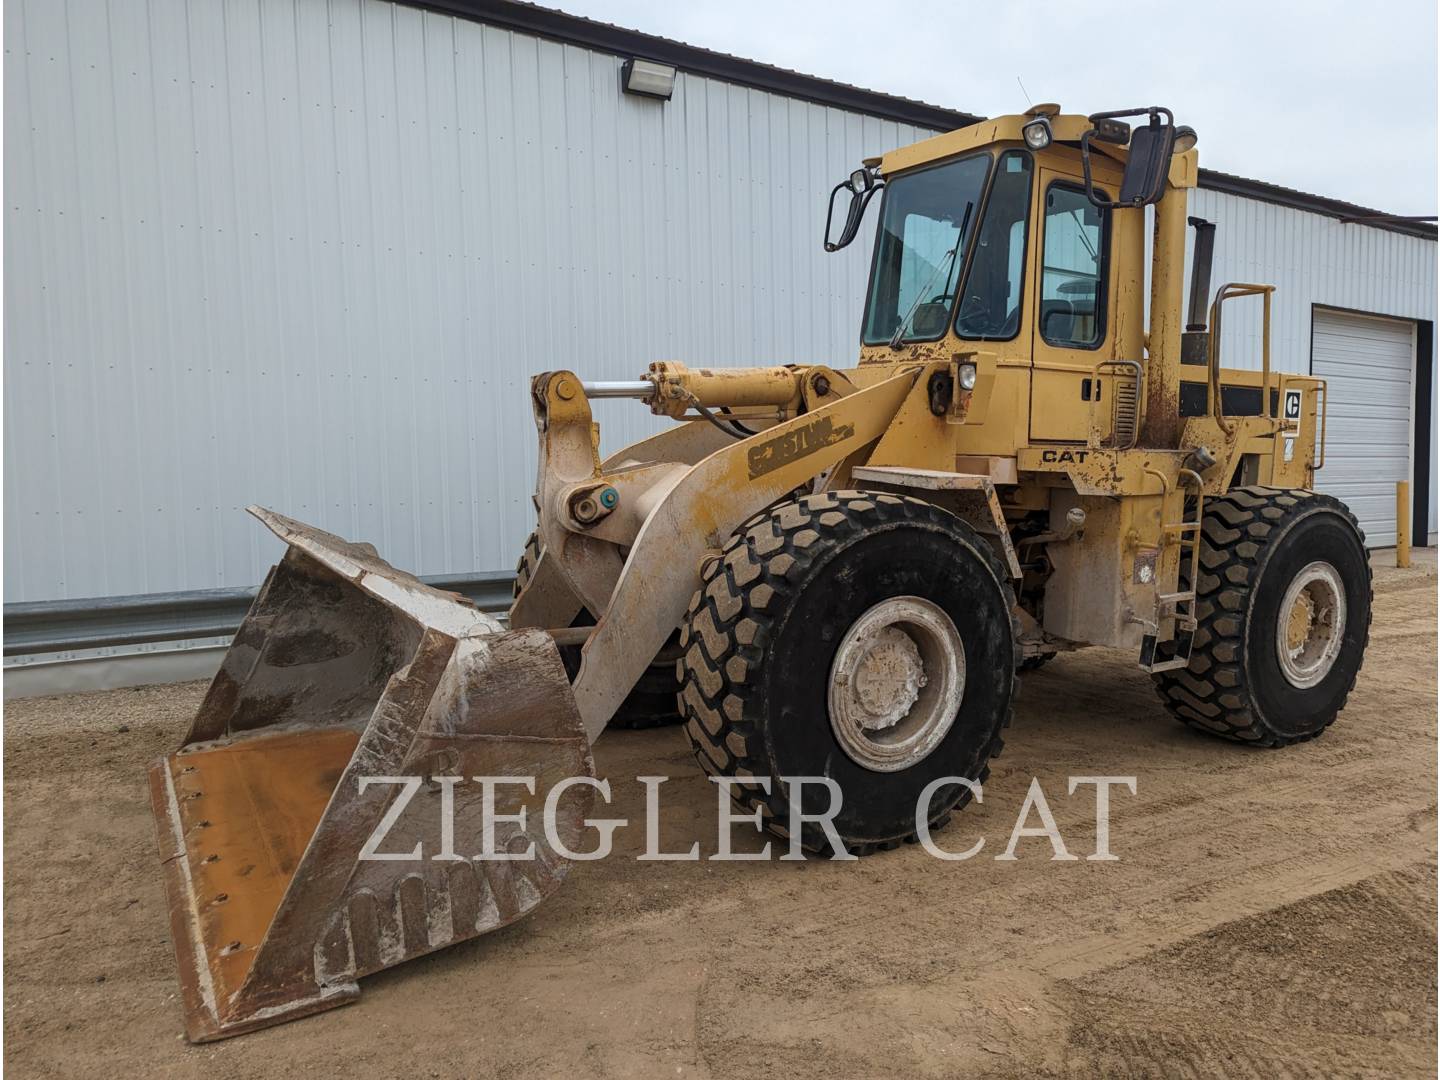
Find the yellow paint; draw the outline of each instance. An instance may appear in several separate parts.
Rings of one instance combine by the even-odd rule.
[[[1410,497],[1409,481],[1399,481],[1396,485],[1396,527],[1397,531],[1396,550],[1396,565],[1400,568],[1408,568],[1411,564]]]
[[[797,369],[780,366],[745,368],[691,368],[677,361],[651,363],[648,375],[656,381],[658,392],[651,411],[678,419],[692,409],[696,400],[708,408],[728,407],[733,408],[766,407],[783,410],[793,415],[801,401],[801,382]]]
[[[1268,317],[1260,344],[1260,371],[1231,369],[1217,353],[1204,366],[1180,364],[1186,278],[1187,192],[1198,180],[1198,156],[1194,150],[1172,157],[1166,191],[1154,210],[1152,256],[1145,259],[1148,214],[1134,209],[1109,210],[1104,337],[1093,350],[1050,346],[1038,333],[1046,191],[1054,181],[1083,182],[1077,140],[1091,125],[1083,115],[1052,117],[1055,142],[1032,156],[1030,209],[1024,251],[1026,270],[1018,300],[1020,332],[1010,341],[967,341],[950,330],[937,342],[859,347],[857,366],[845,370],[805,365],[696,370],[674,362],[652,365],[650,374],[663,387],[653,411],[694,422],[696,401],[711,409],[743,410],[747,424],[767,429],[741,444],[724,444],[693,467],[706,489],[677,501],[667,494],[665,505],[714,548],[725,541],[736,506],[771,490],[791,490],[824,475],[823,487],[845,486],[858,466],[974,473],[992,479],[1010,520],[1048,510],[1053,525],[1069,506],[1096,510],[1081,539],[1066,540],[1044,617],[1047,630],[1074,640],[1133,645],[1144,632],[1172,632],[1182,543],[1194,530],[1186,515],[1186,497],[1219,495],[1238,482],[1310,488],[1324,452],[1324,381],[1270,371]],[[962,154],[1021,148],[1024,117],[1012,114],[887,152],[876,161],[887,177]],[[1126,149],[1096,142],[1091,149],[1095,185],[1113,196],[1121,184]],[[1219,412],[1221,386],[1257,388],[1267,415],[1231,417]],[[932,407],[931,377],[954,377],[962,363],[976,367],[974,390],[955,388],[946,408]],[[1116,430],[1118,391],[1135,386],[1134,364],[1143,370],[1132,425]],[[1209,408],[1203,416],[1180,416],[1181,383],[1206,385]],[[1291,390],[1301,394],[1300,416],[1269,415],[1272,392],[1283,402]],[[1202,448],[1217,460],[1201,477],[1192,472],[1192,453]],[[1270,286],[1246,285],[1230,289],[1226,296],[1261,295],[1269,309]],[[1153,560],[1153,580],[1136,580],[1138,556]],[[563,403],[578,419],[582,401]]]

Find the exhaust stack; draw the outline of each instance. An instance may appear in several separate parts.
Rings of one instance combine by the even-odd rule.
[[[1198,217],[1190,216],[1187,223],[1195,230],[1188,317],[1181,345],[1181,364],[1208,367],[1210,338],[1207,322],[1216,228],[1214,224]]]
[[[1195,229],[1195,242],[1193,252],[1189,315],[1186,327],[1186,332],[1201,332],[1206,330],[1215,237],[1215,224],[1195,216],[1190,216],[1187,223]]]

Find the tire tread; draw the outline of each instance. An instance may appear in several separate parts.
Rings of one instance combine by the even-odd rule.
[[[727,541],[719,558],[708,560],[680,630],[681,659],[676,662],[684,727],[699,765],[709,776],[771,776],[763,732],[745,716],[744,705],[755,690],[750,677],[764,664],[773,625],[809,569],[830,552],[833,546],[869,531],[919,521],[943,521],[946,526],[971,530],[945,511],[920,499],[858,490],[843,490],[807,495],[777,505],[745,522]],[[786,794],[773,783],[768,793],[757,785],[731,786],[732,795],[742,811],[761,813],[766,831],[785,838],[782,822],[787,815]],[[1010,702],[983,752],[976,782],[983,783],[989,773],[988,761],[1003,749],[1003,730],[1011,721],[1018,683],[1012,675]],[[972,545],[1002,588],[1010,611],[1015,602],[1004,568],[995,552],[976,534]],[[970,790],[958,787],[949,803],[941,802],[929,825],[937,829],[970,800]],[[917,839],[915,832],[884,842],[846,845],[850,854],[865,855]],[[824,837],[807,834],[801,838],[806,850],[820,850]],[[1019,626],[1012,614],[1011,635],[1018,634]]]
[[[1220,737],[1271,749],[1316,738],[1333,722],[1355,684],[1353,676],[1334,709],[1313,732],[1293,736],[1276,730],[1250,703],[1244,636],[1251,593],[1271,549],[1294,519],[1319,507],[1336,511],[1351,524],[1364,547],[1363,533],[1353,513],[1336,498],[1306,490],[1250,486],[1206,500],[1196,593],[1197,625],[1189,667],[1152,675],[1163,705],[1180,722]],[[1368,640],[1371,614],[1367,607],[1362,652]],[[1367,590],[1373,576],[1366,560]]]

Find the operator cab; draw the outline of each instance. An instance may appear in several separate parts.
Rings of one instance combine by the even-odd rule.
[[[1076,151],[1059,157],[1075,175],[1073,184],[1047,182],[1037,327],[1044,342],[1089,349],[1099,345],[1104,321],[1104,263],[1109,209],[1150,205],[1162,196],[1171,154],[1194,144],[1193,131],[1175,128],[1169,110],[1158,108],[1060,117],[1058,106],[1042,105],[1018,119],[1016,146],[1005,146],[999,120],[990,125],[996,137],[983,145],[965,128],[869,162],[832,190],[824,247],[836,252],[854,239],[871,198],[884,189],[861,334],[863,346],[901,347],[940,340],[951,331],[965,341],[1013,341],[1021,331],[1031,202],[1037,168],[1035,154],[1055,145]],[[1096,178],[1091,159],[1091,143],[1105,144],[1108,162],[1119,157],[1124,166],[1116,198]],[[852,198],[838,239],[831,239],[837,197],[847,191]],[[1120,117],[1147,114],[1149,123],[1133,131]],[[973,144],[969,152],[946,152],[963,141]],[[1058,158],[1050,153],[1045,164],[1054,169]],[[894,157],[898,167],[880,175]]]

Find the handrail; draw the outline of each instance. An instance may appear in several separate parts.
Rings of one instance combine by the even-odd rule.
[[[1147,464],[1142,464],[1142,469],[1143,473],[1156,477],[1160,482],[1162,487],[1161,495],[1168,496],[1170,492],[1170,484],[1166,475],[1159,470]]]
[[[1280,401],[1283,401],[1287,389],[1291,383],[1305,384],[1312,388],[1318,396],[1316,407],[1316,421],[1313,441],[1314,459],[1313,470],[1318,470],[1324,467],[1325,460],[1328,411],[1328,384],[1326,379],[1311,375],[1288,373],[1282,373],[1279,382]],[[1297,421],[1297,435],[1300,426]]]
[[[1221,317],[1223,301],[1245,296],[1263,295],[1262,364],[1260,416],[1273,419],[1269,393],[1269,384],[1271,365],[1270,339],[1271,319],[1271,298],[1276,286],[1233,282],[1222,285],[1217,291],[1210,309],[1210,336],[1208,354],[1209,389],[1212,415],[1224,433],[1233,435],[1235,428],[1224,415],[1220,378]]]

